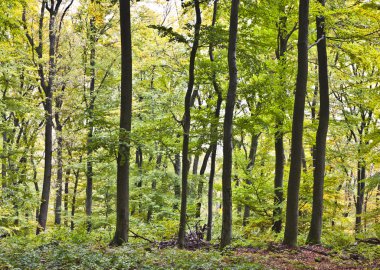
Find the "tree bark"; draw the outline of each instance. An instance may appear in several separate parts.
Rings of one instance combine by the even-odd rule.
[[[188,150],[189,146],[189,138],[191,118],[190,110],[191,106],[191,99],[193,91],[195,77],[194,73],[195,69],[195,62],[196,54],[198,49],[200,33],[201,19],[201,15],[199,3],[199,0],[194,0],[194,7],[196,15],[196,19],[194,31],[194,39],[192,49],[190,54],[189,75],[188,87],[186,93],[184,105],[185,107],[184,115],[182,121],[183,133],[182,156],[182,183],[181,202],[180,219],[178,237],[178,247],[182,249],[185,245],[186,219],[187,207],[187,192],[189,164]]]
[[[298,57],[298,68],[294,106],[293,117],[291,153],[291,159],[289,179],[288,184],[287,201],[286,220],[284,240],[284,244],[292,247],[297,245],[298,227],[298,216],[299,192],[301,172],[302,145],[303,133],[303,126],[305,102],[305,97],[307,89],[308,65],[308,30],[309,0],[300,0],[299,11],[299,18]]]
[[[309,243],[320,244],[321,240],[322,226],[323,202],[324,179],[325,171],[326,142],[329,120],[329,96],[328,73],[327,51],[326,47],[325,26],[325,18],[322,14],[316,17],[317,36],[317,40],[320,40],[317,45],[318,55],[318,68],[320,99],[319,121],[316,138],[315,151],[313,154],[313,160],[315,160],[313,193],[313,201],[311,225],[307,241]],[[325,6],[325,0],[318,0],[321,5]]]
[[[249,155],[249,162],[247,166],[247,170],[249,171],[253,171],[252,170],[255,165],[257,151],[258,145],[258,141],[261,134],[262,133],[257,133],[259,134],[253,134],[251,139],[251,143]],[[243,224],[241,225],[245,226],[248,224],[248,220],[250,216],[250,209],[249,205],[245,204],[244,206],[243,219]],[[253,183],[249,180],[247,180],[246,183],[247,185],[251,185]]]
[[[88,122],[87,145],[87,161],[86,168],[87,166],[86,176],[87,180],[86,187],[86,213],[87,221],[86,219],[87,227],[87,232],[91,231],[92,224],[91,219],[92,214],[93,188],[93,164],[92,160],[93,146],[92,144],[93,140],[94,127],[95,87],[96,72],[95,67],[96,48],[95,47],[96,40],[95,33],[96,35],[95,22],[95,17],[91,17],[90,22],[90,37],[89,35],[90,43],[90,77],[91,75],[89,93],[88,116]]]
[[[45,149],[44,172],[41,200],[38,222],[39,226],[37,227],[36,234],[40,234],[41,230],[46,230],[46,224],[47,220],[49,203],[51,182],[52,164],[52,149],[53,145],[52,134],[53,123],[52,114],[52,103],[54,88],[54,84],[56,73],[56,16],[61,2],[58,2],[54,5],[48,8],[46,2],[42,2],[41,16],[40,31],[42,36],[43,19],[44,13],[43,11],[45,7],[47,8],[50,14],[49,25],[49,72],[47,85],[45,85],[45,79],[43,74],[40,75],[41,84],[45,94],[45,100],[44,104],[46,124],[45,127]],[[41,56],[42,59],[42,42],[41,44]]]
[[[202,202],[203,188],[204,185],[203,178],[205,172],[207,167],[208,160],[211,154],[212,150],[212,146],[210,144],[210,146],[206,152],[201,166],[200,173],[200,177],[198,185],[198,201],[196,207],[196,218],[200,218]]]
[[[128,241],[129,223],[129,176],[130,154],[130,136],[132,116],[132,51],[131,30],[130,1],[119,0],[120,10],[121,53],[121,99],[120,122],[119,148],[117,162],[117,192],[116,215],[117,217],[115,234],[111,244],[119,246]]]
[[[217,101],[215,110],[214,119],[211,126],[211,148],[212,146],[211,157],[210,172],[208,186],[208,204],[207,229],[207,233],[206,240],[211,242],[212,234],[213,208],[213,189],[215,173],[216,165],[216,156],[218,140],[218,131],[220,112],[222,101],[223,100],[221,91],[218,84],[216,77],[216,72],[217,71],[213,70],[212,77],[212,82],[214,90],[217,95]],[[213,11],[212,23],[211,27],[215,27],[216,22],[217,18],[218,4],[219,0],[214,0]],[[215,61],[213,52],[214,50],[214,46],[213,42],[210,42],[209,49],[209,57],[211,62]]]
[[[233,147],[232,143],[233,133],[233,119],[237,85],[237,76],[236,53],[238,22],[239,0],[232,0],[230,18],[229,40],[228,53],[229,81],[229,85],[226,102],[224,124],[223,147],[223,162],[222,185],[222,198],[223,202],[222,221],[222,229],[220,247],[222,249],[231,243],[232,235],[232,192],[231,183],[232,161],[232,153]]]

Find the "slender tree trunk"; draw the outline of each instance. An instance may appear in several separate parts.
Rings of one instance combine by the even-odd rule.
[[[232,192],[231,183],[232,161],[232,153],[233,147],[232,143],[233,133],[233,119],[235,102],[237,85],[237,76],[236,53],[238,22],[239,0],[232,0],[230,18],[229,40],[228,53],[229,79],[229,85],[226,102],[224,125],[223,148],[223,162],[222,185],[223,213],[222,211],[222,227],[220,248],[222,249],[231,243],[232,237]]]
[[[356,209],[355,230],[356,233],[360,233],[362,230],[362,218],[361,216],[363,212],[364,195],[365,191],[365,184],[364,180],[366,176],[366,170],[365,165],[363,160],[362,160],[358,162],[357,175],[357,190]]]
[[[73,191],[72,201],[71,212],[71,224],[70,226],[71,230],[74,230],[75,224],[74,219],[76,208],[77,188],[78,189],[79,178],[80,174],[79,173],[79,168],[78,170],[74,172],[75,178],[74,186]]]
[[[162,157],[161,153],[157,155],[156,164],[156,170],[159,170],[161,166],[162,161]],[[149,206],[147,216],[147,222],[149,223],[151,221],[153,213],[153,207],[151,206]],[[152,182],[152,193],[156,193],[157,182],[156,179],[153,179]]]
[[[96,45],[96,38],[95,17],[91,17],[90,22],[90,31],[89,35],[90,45],[90,77],[91,75],[89,93],[88,116],[88,122],[87,145],[87,163],[86,165],[87,169],[86,176],[87,180],[86,191],[86,203],[87,231],[91,231],[92,224],[91,219],[92,214],[93,190],[93,163],[92,158],[93,148],[92,144],[93,140],[94,126],[95,88],[96,70],[95,71]]]
[[[302,144],[303,134],[304,106],[305,108],[305,97],[307,89],[308,65],[308,30],[309,0],[300,0],[299,11],[299,18],[298,57],[298,70],[296,88],[293,117],[291,152],[291,159],[289,179],[288,184],[287,203],[286,220],[284,240],[284,244],[290,246],[297,246],[298,226],[298,216],[299,192],[301,173]]]
[[[116,225],[116,230],[114,238],[111,243],[113,245],[121,245],[125,242],[128,242],[129,222],[129,180],[130,146],[130,136],[132,116],[132,51],[131,30],[130,1],[119,0],[120,8],[120,17],[121,45],[122,66],[121,71],[121,100],[120,123],[119,148],[117,163],[117,197],[116,214],[117,218]]]
[[[65,211],[64,224],[66,226],[68,226],[68,208],[69,190],[69,186],[71,170],[69,167],[67,170],[66,168],[66,173],[64,189],[64,213]]]
[[[213,208],[213,190],[215,173],[216,165],[216,158],[218,139],[218,131],[220,112],[222,102],[223,98],[216,78],[216,72],[217,71],[213,70],[212,78],[212,82],[214,90],[217,95],[217,100],[214,117],[214,120],[211,126],[211,147],[212,145],[211,157],[210,172],[208,186],[208,205],[207,228],[207,233],[206,240],[211,242],[212,234]],[[215,27],[216,22],[217,18],[218,4],[219,0],[214,0],[213,10],[212,25],[210,26]],[[209,57],[211,62],[215,62],[213,51],[214,53],[214,46],[213,42],[210,42],[209,49]]]
[[[316,137],[315,152],[313,152],[313,160],[315,160],[314,176],[313,197],[312,216],[310,229],[307,241],[309,243],[319,244],[321,241],[322,225],[323,203],[324,178],[325,172],[326,139],[328,130],[329,116],[329,97],[328,74],[328,69],[327,54],[325,32],[325,20],[324,16],[320,15],[316,17],[317,36],[317,40],[320,40],[317,45],[318,55],[318,66],[320,99],[319,123]],[[325,0],[319,0],[320,4],[325,5]]]
[[[5,189],[7,185],[6,177],[7,177],[6,159],[7,153],[7,135],[6,131],[3,131],[2,133],[2,137],[3,151],[1,159],[2,159],[1,173],[2,177],[2,188]]]
[[[208,160],[211,154],[212,150],[212,146],[210,144],[210,146],[206,152],[201,166],[200,173],[200,177],[198,185],[198,201],[196,207],[196,218],[200,218],[202,202],[203,188],[204,185],[203,178],[205,172],[207,167]]]
[[[283,126],[283,122],[279,120],[275,134],[275,150],[276,154],[275,165],[274,193],[275,194],[274,201],[274,205],[275,207],[273,211],[273,218],[274,220],[272,229],[277,233],[280,233],[282,228],[282,213],[283,191],[283,182],[284,168],[285,158],[283,140],[283,131],[279,128]]]
[[[62,185],[63,175],[63,170],[62,151],[63,145],[62,130],[62,126],[59,122],[59,121],[60,120],[56,121],[57,125],[56,129],[57,133],[57,178],[56,185],[57,185],[56,189],[55,214],[55,224],[60,226],[61,222],[62,202],[62,193],[63,189]],[[56,112],[56,119],[60,118],[58,117]]]
[[[49,69],[48,84],[44,86],[43,77],[41,80],[45,94],[45,100],[44,104],[46,121],[45,130],[45,149],[44,172],[42,192],[40,208],[38,221],[39,225],[35,234],[39,234],[41,231],[46,229],[46,224],[47,220],[49,203],[51,182],[52,164],[52,134],[53,123],[52,116],[52,103],[54,88],[54,83],[56,72],[56,32],[55,28],[56,22],[56,16],[59,5],[57,1],[57,6],[50,7],[49,34]],[[45,7],[46,3],[44,1],[43,6]]]
[[[274,201],[273,220],[273,224],[272,229],[277,233],[281,232],[282,226],[282,214],[283,192],[283,182],[285,159],[283,139],[284,135],[283,129],[285,110],[282,106],[281,108],[283,115],[276,117],[275,124],[275,130],[276,128],[275,137],[275,167],[274,190]],[[278,63],[282,68],[286,66],[286,59],[285,54],[288,48],[288,41],[292,32],[288,33],[287,28],[287,17],[285,14],[279,18],[278,29],[278,35],[276,52],[276,56]],[[279,8],[281,13],[285,13],[285,6],[281,3]],[[285,79],[283,75],[284,74],[280,74],[280,82],[285,85]],[[279,96],[279,98],[286,97],[286,89],[284,89]]]
[[[186,222],[187,206],[187,192],[189,164],[188,150],[189,146],[189,138],[191,118],[190,110],[191,106],[191,99],[193,91],[195,76],[194,77],[195,65],[195,60],[199,42],[200,31],[201,21],[201,14],[199,4],[199,0],[194,0],[194,6],[196,15],[196,19],[194,33],[194,39],[192,49],[190,54],[189,75],[188,87],[187,90],[184,103],[185,109],[182,123],[183,131],[182,158],[182,181],[181,204],[180,219],[178,237],[178,247],[182,249],[185,245]]]
[[[262,133],[260,133],[252,135],[251,142],[250,150],[249,155],[249,162],[247,166],[247,170],[249,171],[253,171],[252,170],[255,165],[257,151],[258,145],[258,141],[261,134]],[[250,208],[248,204],[244,205],[243,220],[243,226],[245,226],[248,224],[248,220],[250,216]],[[249,180],[246,181],[247,185],[251,185],[253,183]]]

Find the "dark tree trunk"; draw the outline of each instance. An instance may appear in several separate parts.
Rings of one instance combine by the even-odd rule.
[[[247,170],[250,171],[252,170],[255,164],[257,151],[258,145],[258,141],[261,134],[262,133],[260,133],[252,135],[251,142],[250,150],[249,155],[249,162],[247,166]],[[245,226],[248,224],[248,220],[250,216],[250,208],[248,204],[244,205],[243,220],[243,226]],[[251,185],[253,183],[249,180],[246,181],[247,185]]]
[[[55,212],[55,222],[56,226],[61,224],[62,202],[62,194],[63,188],[62,184],[63,176],[63,170],[62,151],[63,145],[62,130],[62,126],[60,123],[58,117],[59,119],[58,113],[56,113],[56,122],[57,128],[56,126],[57,136],[57,172],[56,191]]]
[[[362,160],[358,162],[357,173],[357,190],[356,209],[355,230],[356,233],[360,233],[362,230],[362,218],[361,216],[363,212],[364,195],[365,191],[365,182],[364,180],[366,176],[366,170],[365,165],[363,160]]]
[[[117,163],[117,196],[116,215],[117,217],[115,234],[111,244],[116,245],[121,245],[125,242],[128,242],[129,222],[129,180],[130,146],[130,137],[132,114],[132,51],[131,30],[130,1],[119,0],[120,8],[120,21],[121,43],[121,53],[122,57],[121,72],[121,99],[120,122],[119,149]]]
[[[217,100],[215,112],[214,116],[214,120],[211,126],[211,148],[212,146],[211,157],[210,172],[208,186],[208,205],[207,228],[207,233],[206,240],[211,242],[212,234],[213,208],[213,189],[215,173],[216,165],[216,156],[218,140],[218,131],[220,112],[222,100],[223,100],[221,91],[218,84],[216,77],[216,72],[217,71],[213,70],[212,78],[212,82],[214,90],[217,95]],[[218,5],[218,0],[214,0],[213,12],[212,23],[212,27],[215,27],[217,17]],[[211,62],[215,62],[213,52],[214,50],[214,46],[213,42],[210,42],[209,49],[209,57]]]
[[[328,69],[327,54],[325,32],[325,20],[324,16],[320,15],[316,17],[317,36],[317,40],[320,40],[317,45],[318,55],[318,68],[319,82],[320,100],[319,123],[316,137],[315,152],[313,152],[313,160],[315,160],[314,176],[313,197],[312,216],[310,229],[307,241],[308,243],[319,244],[321,241],[322,225],[323,203],[324,178],[325,172],[326,139],[328,130],[329,118],[329,97],[328,74]],[[320,4],[325,5],[325,0],[319,0]]]
[[[204,184],[203,179],[204,174],[206,170],[208,161],[209,158],[212,150],[212,146],[210,146],[206,152],[201,166],[200,173],[200,177],[198,185],[198,201],[196,207],[196,218],[200,218],[202,202],[203,188]]]
[[[275,130],[276,128],[275,137],[275,167],[274,190],[274,201],[273,220],[273,224],[272,229],[277,233],[281,232],[282,226],[282,214],[283,192],[283,182],[285,159],[283,137],[284,137],[283,126],[285,110],[281,105],[281,110],[283,111],[283,115],[276,117],[275,124]],[[284,15],[279,18],[278,29],[278,35],[276,53],[276,59],[278,60],[278,64],[282,67],[285,67],[286,63],[286,59],[285,54],[288,48],[288,41],[292,33],[293,32],[288,33],[287,28],[287,16]],[[280,4],[280,12],[285,14],[285,6],[282,4]],[[279,96],[279,99],[286,95],[286,89],[284,89]],[[285,83],[284,80],[284,76],[280,73],[280,81]]]
[[[273,218],[274,220],[272,229],[277,233],[281,232],[282,226],[282,206],[283,198],[283,184],[284,166],[285,160],[283,140],[283,131],[279,128],[283,126],[282,120],[278,122],[277,130],[275,134],[275,150],[276,154],[275,165],[274,193],[275,194],[274,201],[274,205],[275,207],[273,213]]]
[[[75,178],[73,192],[72,200],[71,213],[71,224],[70,226],[71,230],[74,230],[75,224],[74,219],[76,208],[77,188],[78,189],[79,178],[80,174],[79,173],[79,169],[76,171],[74,171]]]
[[[92,224],[91,222],[93,194],[93,164],[92,160],[93,146],[92,147],[94,128],[94,123],[95,89],[95,81],[96,75],[95,64],[96,50],[95,46],[96,40],[95,17],[91,17],[90,22],[90,32],[89,36],[90,42],[90,76],[91,76],[89,92],[88,117],[87,149],[87,161],[86,168],[87,166],[86,176],[87,180],[86,187],[86,203],[87,231],[91,231]]]
[[[304,108],[305,106],[305,97],[307,89],[308,65],[308,30],[309,0],[300,0],[299,11],[299,18],[298,57],[298,70],[296,88],[293,117],[291,152],[291,159],[287,198],[286,223],[285,227],[284,244],[290,246],[297,246],[298,226],[298,214],[299,192],[301,172],[302,145],[303,133]]]
[[[64,189],[64,213],[65,211],[64,224],[66,226],[68,226],[68,208],[69,190],[69,186],[71,170],[69,167],[67,170],[66,168],[66,173]]]
[[[157,155],[156,164],[156,170],[159,170],[161,166],[162,160],[162,155],[160,154]],[[153,213],[153,207],[151,206],[149,206],[147,216],[147,222],[149,223],[151,221]],[[157,183],[156,179],[153,179],[152,182],[152,193],[155,193],[156,191]]]
[[[1,159],[2,159],[1,173],[2,177],[2,188],[5,189],[7,185],[6,179],[7,175],[6,161],[7,151],[7,134],[5,130],[4,132],[3,130],[2,135],[3,143],[2,141],[3,147],[3,151]]]
[[[46,124],[45,127],[45,149],[44,172],[43,183],[40,208],[38,222],[39,226],[37,227],[36,234],[40,234],[41,230],[46,230],[46,225],[48,213],[51,183],[52,163],[52,130],[53,126],[52,111],[52,103],[54,88],[54,83],[56,72],[56,32],[55,28],[56,24],[56,16],[61,2],[57,2],[56,6],[52,6],[48,9],[50,13],[49,28],[49,67],[48,84],[45,85],[43,74],[40,76],[42,87],[45,93],[45,100],[44,104]],[[47,3],[43,2],[43,7],[45,7]],[[42,31],[42,25],[40,25],[40,31]],[[41,16],[43,16],[43,12],[41,12]]]
[[[233,147],[232,143],[233,133],[233,119],[235,102],[237,85],[237,76],[236,53],[237,36],[238,26],[238,20],[239,0],[232,0],[230,18],[229,40],[228,53],[229,79],[229,85],[226,102],[224,125],[223,148],[223,162],[222,185],[223,213],[222,211],[222,227],[220,247],[222,249],[231,243],[232,235],[232,192],[231,183],[232,161],[232,153]]]
[[[196,19],[194,31],[194,39],[192,49],[190,54],[189,75],[188,87],[187,90],[184,104],[185,108],[184,115],[182,121],[183,133],[182,156],[182,181],[181,204],[180,219],[178,237],[178,247],[182,249],[185,245],[186,219],[187,209],[187,191],[189,164],[188,150],[189,146],[189,138],[191,118],[190,110],[191,106],[191,99],[193,91],[194,83],[195,60],[198,47],[199,43],[200,30],[201,22],[201,14],[199,4],[199,0],[194,0],[194,6],[196,15]]]

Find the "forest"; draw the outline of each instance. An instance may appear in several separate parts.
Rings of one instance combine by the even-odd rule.
[[[380,269],[380,2],[375,0],[25,0],[0,0],[0,153],[1,165],[0,208],[0,269]]]

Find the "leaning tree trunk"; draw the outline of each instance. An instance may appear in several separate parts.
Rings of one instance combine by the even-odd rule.
[[[322,223],[323,203],[324,176],[325,172],[326,139],[328,130],[329,116],[329,97],[328,74],[327,51],[326,47],[325,26],[325,18],[322,14],[316,17],[317,36],[318,44],[317,43],[318,57],[318,70],[319,80],[320,102],[319,121],[316,138],[315,151],[313,154],[313,159],[315,163],[314,174],[313,199],[312,214],[311,225],[307,241],[308,243],[319,244],[321,241]],[[325,0],[318,0],[324,7],[325,3]]]
[[[116,229],[114,237],[111,244],[119,246],[128,241],[129,223],[129,180],[130,146],[130,136],[132,116],[132,51],[131,30],[130,1],[119,0],[120,10],[121,53],[121,100],[120,123],[119,148],[117,162],[117,192],[116,215]]]
[[[229,79],[229,85],[226,102],[224,125],[223,148],[223,162],[222,185],[223,213],[222,211],[222,228],[220,248],[223,248],[231,243],[232,237],[232,192],[231,183],[232,161],[232,153],[233,147],[232,142],[233,132],[233,119],[237,85],[237,76],[236,53],[238,22],[238,13],[240,0],[232,0],[230,18],[229,40],[228,53]]]
[[[303,126],[305,102],[305,97],[307,89],[308,65],[308,30],[309,0],[300,0],[299,11],[299,18],[298,57],[298,70],[295,97],[293,116],[293,118],[291,152],[291,160],[288,187],[287,197],[286,220],[284,240],[284,244],[290,246],[297,246],[298,226],[298,214],[299,194],[301,171],[301,167],[303,130]]]
[[[201,14],[199,4],[199,0],[194,0],[194,6],[196,14],[196,19],[194,33],[194,39],[192,49],[190,55],[189,73],[189,77],[188,86],[185,98],[185,109],[183,118],[182,122],[183,132],[182,157],[182,183],[181,202],[180,219],[178,237],[178,247],[182,249],[185,245],[186,220],[187,204],[187,188],[189,165],[188,153],[189,143],[189,137],[191,116],[190,112],[191,104],[191,99],[193,91],[194,83],[195,75],[194,77],[195,64],[195,60],[198,47],[199,43],[199,37],[201,22]]]

